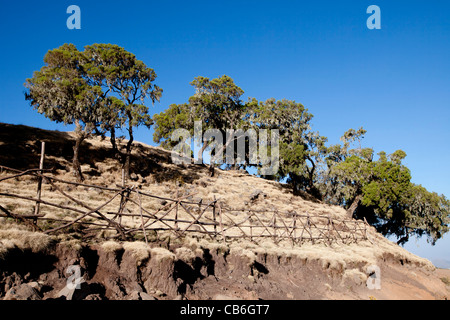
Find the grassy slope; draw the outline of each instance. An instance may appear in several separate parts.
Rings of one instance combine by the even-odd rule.
[[[177,193],[189,196],[194,200],[212,201],[214,197],[222,199],[227,206],[234,208],[244,208],[250,206],[256,210],[276,209],[285,216],[293,209],[298,213],[308,213],[313,216],[331,216],[338,219],[345,219],[346,213],[342,208],[311,201],[305,197],[295,196],[282,184],[265,180],[240,172],[219,171],[217,177],[209,178],[207,168],[200,166],[177,166],[170,163],[170,155],[167,151],[136,142],[134,147],[132,171],[137,174],[137,180],[130,183],[142,186],[142,192],[173,198]],[[379,264],[388,258],[408,265],[429,274],[435,269],[431,262],[408,252],[371,229],[369,233],[370,240],[350,245],[305,244],[299,247],[283,242],[276,244],[269,240],[261,241],[257,244],[247,241],[237,241],[227,244],[229,251],[251,258],[256,254],[292,256],[320,261],[323,267],[338,270],[345,276],[366,279],[365,268],[372,264]],[[70,170],[73,140],[73,134],[69,132],[48,131],[30,127],[0,124],[0,164],[20,169],[37,168],[39,160],[40,141],[46,141],[46,157],[45,168],[54,168],[54,174],[63,179],[73,180]],[[114,187],[121,182],[120,164],[117,159],[111,157],[109,139],[102,141],[99,137],[87,140],[82,146],[81,157],[82,168],[88,183]],[[22,195],[35,196],[36,182],[29,178],[19,178],[0,183],[0,192],[18,193]],[[109,194],[98,192],[82,187],[75,187],[67,190],[71,195],[88,203],[93,207],[102,203]],[[31,213],[34,205],[29,202],[0,197],[0,204],[17,213]],[[23,246],[20,233],[0,231],[0,252],[12,246]],[[43,197],[60,204],[75,206],[48,185],[44,185]],[[196,237],[185,238],[186,246],[199,246],[217,249],[221,244]],[[69,213],[43,206],[41,211],[49,217],[64,218]],[[262,190],[267,196],[252,203],[248,199],[256,189]],[[161,204],[156,200],[144,199],[144,207],[150,210],[157,209]],[[128,225],[138,226],[141,220],[130,218],[125,221]],[[111,211],[117,210],[119,198],[110,204]],[[261,214],[260,219],[264,221],[270,221],[271,215]],[[128,205],[128,213],[138,210],[136,206]],[[46,243],[40,236],[36,235],[41,243]],[[126,141],[121,141],[119,146],[123,148]],[[30,239],[28,233],[25,238]]]

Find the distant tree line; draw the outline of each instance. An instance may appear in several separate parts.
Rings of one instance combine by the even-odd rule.
[[[87,46],[80,52],[73,44],[66,44],[47,53],[44,58],[45,65],[26,81],[26,98],[37,111],[52,120],[66,124],[75,124],[76,139],[72,164],[74,174],[78,180],[83,180],[79,159],[79,149],[82,142],[92,134],[110,135],[112,153],[119,158],[128,178],[130,174],[130,159],[134,137],[134,128],[143,125],[149,128],[154,124],[154,141],[171,150],[176,142],[170,138],[175,129],[185,128],[194,135],[194,121],[201,121],[204,130],[211,128],[220,130],[226,142],[226,129],[279,129],[279,146],[280,161],[277,175],[265,176],[258,172],[262,178],[286,182],[291,185],[294,193],[306,192],[324,203],[339,205],[347,209],[348,215],[360,219],[364,218],[380,232],[385,235],[395,235],[400,243],[404,243],[412,236],[426,236],[433,244],[449,231],[450,217],[450,201],[443,195],[439,195],[411,182],[411,171],[401,162],[407,155],[400,149],[389,155],[380,151],[375,158],[374,149],[362,147],[362,140],[366,132],[363,128],[351,129],[344,133],[339,144],[327,146],[327,139],[311,128],[312,114],[300,103],[288,99],[259,101],[255,98],[243,99],[244,91],[234,83],[233,79],[225,75],[215,79],[197,77],[191,83],[196,92],[184,104],[171,104],[166,110],[151,117],[146,99],[152,103],[160,100],[163,90],[155,85],[156,73],[133,55],[117,45],[99,44]],[[124,155],[118,150],[115,132],[124,128],[129,135]],[[222,168],[229,170],[255,167],[257,171],[260,167],[244,159],[240,163],[226,164]],[[211,148],[213,141],[191,141],[201,145],[201,153]],[[211,174],[214,174],[214,161],[210,161]],[[271,146],[267,144],[268,152]]]

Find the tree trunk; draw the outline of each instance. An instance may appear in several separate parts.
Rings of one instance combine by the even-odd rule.
[[[213,162],[212,161],[209,167],[209,169],[210,177],[214,177],[215,173],[215,166]]]
[[[115,157],[118,153],[118,148],[117,148],[115,132],[115,127],[111,128],[110,133],[111,135],[110,140],[112,147],[113,156]]]
[[[361,199],[361,194],[358,194],[354,199],[351,205],[347,211],[347,214],[349,218],[352,218],[354,213],[356,210],[358,206]]]
[[[130,162],[131,154],[132,144],[134,140],[133,134],[133,130],[131,126],[129,126],[128,130],[129,134],[129,138],[128,142],[126,146],[126,152],[125,159],[123,167],[125,172],[125,176],[128,181],[130,178]]]
[[[294,195],[298,195],[300,191],[300,176],[294,173],[290,173],[290,178],[292,185],[293,189],[293,193]]]
[[[79,153],[80,147],[82,143],[85,138],[85,134],[82,131],[80,127],[77,127],[77,133],[76,140],[74,148],[73,146],[74,154],[72,164],[73,170],[73,174],[78,182],[80,182],[84,181],[84,178],[82,174],[81,167],[79,160]]]

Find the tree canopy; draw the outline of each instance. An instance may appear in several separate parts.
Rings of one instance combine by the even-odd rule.
[[[50,51],[44,57],[45,65],[38,71],[34,72],[33,77],[27,80],[25,85],[28,90],[25,95],[27,100],[29,100],[33,108],[53,121],[68,124],[75,124],[77,139],[74,147],[73,170],[74,174],[79,181],[83,179],[80,167],[79,158],[79,147],[83,140],[90,135],[95,128],[104,124],[103,120],[109,112],[105,107],[105,95],[101,89],[90,81],[87,77],[84,68],[86,61],[85,57],[73,44],[65,44],[58,48]]]
[[[155,85],[156,73],[131,53],[116,45],[106,44],[94,44],[86,47],[82,53],[72,44],[65,44],[60,47],[49,51],[44,58],[45,65],[30,78],[25,85],[28,90],[25,98],[30,101],[33,108],[53,121],[76,125],[77,140],[74,149],[74,157],[73,164],[74,172],[79,180],[83,179],[78,158],[80,144],[95,130],[110,131],[113,150],[117,153],[117,147],[115,141],[115,128],[126,128],[129,138],[123,163],[127,176],[129,176],[130,158],[133,140],[133,128],[143,125],[147,127],[151,126],[153,122],[145,102],[146,97],[153,103],[160,100],[162,89]]]
[[[444,196],[429,192],[424,188],[411,182],[411,172],[401,161],[407,156],[404,151],[398,150],[387,156],[385,152],[378,152],[378,159],[374,161],[374,151],[370,148],[361,148],[361,140],[366,132],[361,128],[357,131],[351,129],[342,136],[343,146],[333,146],[329,148],[328,159],[328,170],[323,173],[325,182],[321,188],[324,194],[324,198],[327,202],[343,206],[348,209],[348,214],[356,218],[365,219],[380,232],[385,235],[394,235],[399,239],[398,243],[405,243],[411,235],[421,236],[426,235],[431,243],[435,243],[439,239],[447,232],[450,221],[450,211],[449,202]],[[355,149],[349,149],[350,143],[358,141],[359,147]]]
[[[137,59],[135,55],[116,45],[108,44],[94,44],[85,47],[85,55],[89,62],[85,66],[87,75],[100,87],[105,91],[112,100],[110,106],[115,115],[114,120],[109,123],[113,148],[116,148],[114,138],[116,128],[126,128],[129,138],[126,147],[126,152],[123,164],[127,178],[130,174],[130,161],[132,146],[134,139],[133,128],[143,125],[150,128],[153,123],[152,117],[149,114],[149,109],[144,102],[148,98],[153,104],[161,99],[162,89],[153,83],[157,76],[154,70],[148,67],[141,61]]]

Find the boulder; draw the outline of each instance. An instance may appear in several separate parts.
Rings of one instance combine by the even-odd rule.
[[[156,298],[147,293],[143,292],[141,292],[139,293],[141,300],[156,300]]]
[[[255,201],[260,197],[264,197],[264,198],[268,196],[261,190],[258,189],[254,191],[250,196],[250,201]]]
[[[5,295],[4,300],[40,300],[42,299],[36,289],[35,289],[31,286],[27,284],[20,284],[22,285],[15,286],[8,290],[8,291]]]

